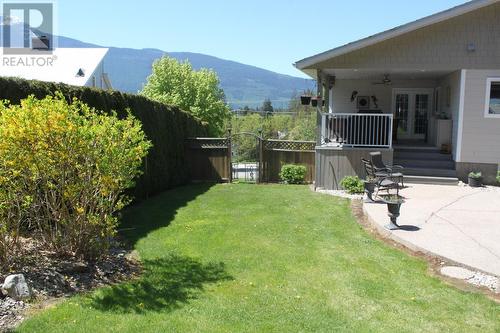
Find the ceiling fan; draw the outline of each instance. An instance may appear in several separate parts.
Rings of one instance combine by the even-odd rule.
[[[382,80],[378,82],[374,82],[371,84],[378,85],[390,85],[392,84],[392,80],[390,79],[389,74],[384,74],[384,76]]]

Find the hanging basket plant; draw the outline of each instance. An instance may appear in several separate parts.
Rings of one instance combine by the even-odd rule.
[[[318,105],[318,97],[315,97],[311,99],[311,104],[313,107],[317,107]]]
[[[301,104],[304,105],[309,105],[311,102],[311,96],[306,95],[302,95],[300,98],[301,100]]]

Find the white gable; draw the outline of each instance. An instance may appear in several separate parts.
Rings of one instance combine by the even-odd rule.
[[[32,51],[26,55],[18,55],[6,54],[3,48],[0,48],[1,52],[0,72],[0,76],[7,77],[17,77],[25,79],[36,80],[51,82],[60,82],[77,86],[85,86],[91,79],[93,74],[101,63],[108,50],[107,48],[58,48],[52,51],[50,54],[45,51]]]
[[[303,70],[308,68],[312,68],[319,63],[366,47],[371,46],[376,44],[431,25],[451,19],[456,17],[482,8],[491,5],[500,1],[500,0],[473,0],[466,3],[427,17],[409,23],[386,31],[339,47],[327,51],[301,60],[294,64],[296,68]]]

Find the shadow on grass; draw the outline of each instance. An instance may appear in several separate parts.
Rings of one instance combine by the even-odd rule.
[[[212,263],[204,264],[188,257],[176,255],[169,255],[168,257],[152,260],[147,260],[143,262],[145,269],[142,276],[139,280],[102,289],[88,298],[88,305],[100,311],[106,311],[120,313],[142,313],[150,311],[163,312],[169,312],[180,307],[198,296],[206,284],[233,279],[225,270],[224,263]]]
[[[145,236],[152,231],[170,225],[177,211],[210,189],[215,184],[206,183],[201,184],[191,185],[176,188],[165,192],[149,199],[138,203],[129,207],[123,211],[119,228],[119,232],[122,237],[133,246],[137,241]]]

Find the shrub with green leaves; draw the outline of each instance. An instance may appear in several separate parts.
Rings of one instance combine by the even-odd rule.
[[[280,174],[280,177],[282,181],[288,184],[300,184],[304,183],[306,172],[307,171],[305,166],[301,165],[299,165],[288,164],[282,166]]]
[[[350,194],[360,194],[364,193],[364,186],[363,181],[356,176],[345,176],[341,181],[341,186]]]
[[[130,190],[136,200],[141,200],[174,187],[186,184],[190,181],[190,167],[183,142],[187,137],[208,137],[207,126],[193,116],[181,110],[176,106],[168,105],[151,100],[143,96],[93,88],[72,86],[60,83],[45,82],[15,78],[0,77],[0,100],[8,100],[13,104],[20,104],[20,101],[32,95],[41,100],[49,95],[54,96],[56,92],[61,92],[68,102],[76,98],[91,107],[109,114],[116,112],[120,119],[126,118],[129,112],[142,123],[142,127],[149,140],[153,142],[153,148],[149,152],[143,166],[144,173],[136,180],[136,186]]]
[[[499,184],[500,182],[500,171],[498,171],[497,174],[496,180]]]
[[[480,172],[470,172],[468,175],[469,178],[476,179],[481,179],[482,177],[482,173]]]
[[[134,186],[134,180],[141,172],[141,165],[151,145],[141,128],[141,123],[130,114],[123,119],[118,119],[116,114],[104,114],[75,99],[69,104],[61,94],[39,100],[31,96],[22,101],[20,105],[0,104],[0,218],[3,222],[0,237],[0,258],[5,265],[10,250],[9,245],[15,245],[18,235],[24,230],[39,238],[59,254],[69,254],[87,258],[95,258],[107,248],[110,238],[115,234],[117,221],[116,213],[129,202],[123,191]]]

